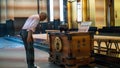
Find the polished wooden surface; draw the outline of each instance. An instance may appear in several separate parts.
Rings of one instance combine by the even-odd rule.
[[[109,40],[116,40],[120,41],[120,36],[110,36],[98,35],[94,35],[94,40],[102,39]]]
[[[91,55],[93,44],[93,40],[91,39],[93,39],[90,33],[82,33],[76,32],[78,33],[52,33],[48,34],[51,35],[48,37],[50,37],[49,41],[50,39],[50,56],[49,58],[50,62],[57,63],[55,64],[63,65],[67,68],[78,68],[78,66],[83,65],[87,65],[93,60],[93,56],[92,58]],[[58,40],[56,45],[55,42],[56,42],[55,39],[59,37],[60,40],[61,38],[61,45]]]

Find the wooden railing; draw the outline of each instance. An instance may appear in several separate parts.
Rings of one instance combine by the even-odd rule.
[[[120,36],[108,36],[98,35],[94,35],[94,42],[97,44],[94,44],[94,49],[95,53],[100,54],[106,55],[114,57],[120,57],[120,47],[119,49],[120,45]]]

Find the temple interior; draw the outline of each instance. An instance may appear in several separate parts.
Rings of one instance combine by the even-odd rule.
[[[35,64],[39,66],[41,68],[120,68],[120,15],[120,0],[0,0],[0,68],[27,68],[26,58],[24,46],[23,42],[19,34],[21,29],[24,24],[29,16],[43,12],[47,13],[47,17],[48,18],[43,21],[39,21],[39,22],[34,33],[33,34],[35,54]]]

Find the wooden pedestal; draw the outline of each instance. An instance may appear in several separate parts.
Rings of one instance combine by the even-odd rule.
[[[86,65],[90,64],[93,60],[93,56],[92,58],[91,54],[93,51],[93,35],[90,33],[82,33],[76,32],[72,32],[70,33],[51,33],[49,34],[50,50],[49,55],[50,53],[49,61],[56,64],[60,65],[64,65],[65,67],[66,68],[77,68],[81,65]]]

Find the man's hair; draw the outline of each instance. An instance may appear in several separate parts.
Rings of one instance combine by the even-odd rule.
[[[46,19],[47,18],[47,14],[45,12],[42,12],[39,14],[40,18],[41,22],[42,21]]]

